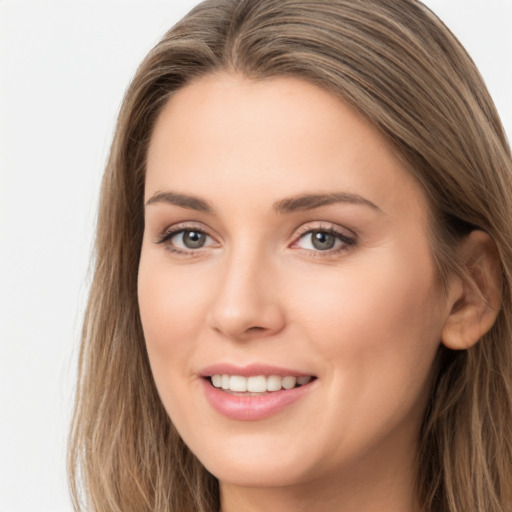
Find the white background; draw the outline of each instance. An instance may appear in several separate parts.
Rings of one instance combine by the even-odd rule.
[[[71,510],[65,477],[65,445],[71,410],[80,326],[89,280],[88,263],[91,250],[99,184],[123,92],[141,59],[163,33],[197,2],[192,0],[117,2],[98,1],[0,0],[0,512],[58,512]],[[427,4],[445,21],[467,48],[483,74],[510,137],[512,133],[512,0],[427,0]]]

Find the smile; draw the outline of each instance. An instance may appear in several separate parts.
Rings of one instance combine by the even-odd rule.
[[[269,392],[275,392],[283,390],[290,390],[294,388],[308,384],[314,378],[311,376],[285,376],[271,375],[267,376],[263,375],[252,376],[248,377],[240,375],[216,374],[210,377],[212,385],[227,392],[241,393],[248,394],[248,393],[261,394]]]
[[[264,365],[251,365],[243,368],[222,364],[205,369],[200,374],[204,396],[212,409],[222,416],[239,421],[256,421],[265,419],[285,411],[296,402],[301,401],[317,387],[318,380],[316,376],[275,367]]]

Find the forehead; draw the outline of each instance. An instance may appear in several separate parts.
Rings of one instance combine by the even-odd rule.
[[[401,215],[408,209],[425,218],[428,208],[423,192],[391,146],[375,127],[364,119],[360,114],[330,93],[310,83],[295,78],[283,77],[256,81],[237,75],[224,74],[204,77],[177,91],[168,102],[157,120],[148,151],[146,189],[146,198],[167,188],[206,197],[214,201],[225,201],[235,193],[237,198],[257,197],[272,200],[308,192],[329,192],[333,190],[358,194],[378,205],[385,213]]]

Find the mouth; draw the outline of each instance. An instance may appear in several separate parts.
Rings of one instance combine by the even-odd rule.
[[[316,387],[317,376],[289,369],[255,363],[247,366],[236,366],[229,364],[218,364],[204,369],[200,374],[206,399],[215,411],[225,417],[236,420],[245,421],[257,421],[271,417],[287,410],[295,403],[300,402],[312,393]]]
[[[288,375],[284,376],[274,375],[259,375],[249,376],[222,374],[216,374],[206,377],[212,386],[229,394],[240,396],[258,396],[296,388],[305,386],[317,378],[314,376],[300,376]]]

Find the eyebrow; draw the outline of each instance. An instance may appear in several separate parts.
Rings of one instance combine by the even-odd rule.
[[[146,206],[158,203],[166,203],[178,206],[186,209],[190,209],[210,214],[213,213],[213,208],[205,201],[197,197],[174,192],[167,191],[165,192],[158,192],[155,194],[146,202]]]
[[[346,203],[367,206],[377,211],[382,212],[379,207],[369,200],[359,195],[345,192],[335,192],[331,193],[305,194],[283,199],[278,201],[273,204],[273,210],[277,213],[282,214],[291,213],[297,211],[305,211],[336,203]],[[155,193],[146,203],[146,206],[158,203],[165,203],[175,205],[182,208],[194,210],[210,214],[214,213],[214,209],[206,201],[195,196],[169,191]]]
[[[273,208],[277,213],[288,213],[296,211],[301,211],[313,209],[332,204],[339,203],[346,203],[367,206],[377,211],[382,212],[380,208],[372,202],[359,195],[345,192],[335,192],[331,193],[309,194],[295,196],[295,197],[283,199],[274,203]]]

